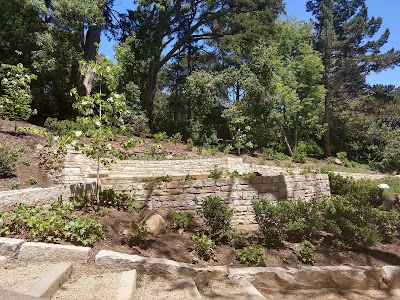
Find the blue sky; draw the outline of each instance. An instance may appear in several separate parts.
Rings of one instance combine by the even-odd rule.
[[[382,17],[383,23],[378,34],[382,33],[388,27],[391,33],[388,43],[381,49],[385,51],[391,48],[400,49],[400,19],[399,15],[400,7],[400,0],[366,0],[366,3],[369,10],[369,17]],[[394,67],[396,68],[377,73],[370,74],[367,78],[367,82],[370,84],[393,84],[396,86],[400,86],[400,67]],[[310,13],[306,12],[305,4],[308,0],[285,0],[287,16],[293,16],[300,20],[308,20],[312,17]],[[100,52],[111,58],[113,57],[113,46],[116,41],[109,41],[103,35],[101,42]],[[132,0],[117,0],[115,3],[115,9],[121,12],[125,12],[127,8],[133,9],[134,5]]]

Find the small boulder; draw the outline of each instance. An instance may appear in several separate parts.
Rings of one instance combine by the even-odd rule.
[[[155,213],[151,213],[151,214],[147,216],[144,220],[144,221],[146,224],[146,228],[148,232],[154,235],[160,234],[165,232],[166,228],[166,223],[164,219],[159,214]]]
[[[390,188],[387,184],[381,183],[383,184],[379,184],[378,187],[380,189],[389,189]]]
[[[343,165],[342,161],[340,159],[336,158],[335,157],[334,162],[335,164],[339,165]]]

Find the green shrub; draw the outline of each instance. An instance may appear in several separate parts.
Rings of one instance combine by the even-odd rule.
[[[296,148],[296,150],[297,150],[308,155],[310,155],[319,156],[323,154],[323,149],[314,142],[315,141],[310,142],[306,143],[308,142],[300,141],[302,142],[299,142]]]
[[[6,148],[1,145],[0,146],[0,178],[8,178],[13,177],[16,175],[14,174],[15,168],[15,162],[17,157],[15,153]]]
[[[373,222],[377,225],[380,239],[383,242],[387,243],[391,243],[396,236],[398,235],[400,227],[400,213],[397,209],[389,210],[388,211],[375,208],[372,208],[372,214]]]
[[[183,233],[184,230],[196,225],[193,214],[192,214],[189,212],[180,211],[176,211],[172,213],[172,217],[178,224],[178,231],[179,233]]]
[[[9,185],[9,186],[12,190],[19,189],[21,187],[21,183],[17,181],[13,182],[12,181]]]
[[[165,133],[167,132],[158,132],[160,133],[155,133],[153,136],[155,140],[159,142],[160,141],[165,141],[165,142],[169,141],[169,138],[167,134]]]
[[[52,205],[50,210],[46,210],[39,208],[31,208],[21,204],[8,211],[0,213],[0,236],[15,235],[25,235],[29,240],[58,243],[63,240],[78,245],[82,245],[86,246],[91,245],[102,237],[103,233],[102,225],[98,221],[94,219],[82,217],[73,212],[74,206],[71,202],[63,203],[56,202]]]
[[[223,172],[220,170],[219,170],[217,166],[213,166],[215,167],[211,170],[210,169],[210,173],[208,177],[208,178],[217,179],[221,178]]]
[[[374,221],[374,217],[371,205],[362,205],[350,197],[335,196],[329,199],[325,199],[324,204],[324,215],[325,219],[324,226],[325,231],[332,233],[334,238],[334,243],[341,248],[350,249],[358,247],[368,247],[375,244],[381,240],[378,226]]]
[[[106,189],[108,190],[101,191],[100,194],[100,206],[107,207],[113,207],[119,210],[133,212],[136,210],[136,205],[137,203],[135,197],[122,193],[117,193],[112,189]]]
[[[147,230],[147,226],[145,221],[138,223],[132,221],[130,225],[130,234],[128,238],[128,243],[131,245],[141,245],[150,239],[151,235],[151,233]]]
[[[264,242],[269,246],[278,247],[282,245],[282,241],[286,238],[286,231],[281,221],[280,207],[274,204],[268,199],[253,199],[252,203],[253,209],[255,215],[255,219],[264,238]]]
[[[278,247],[282,245],[282,241],[288,239],[292,241],[297,241],[305,238],[309,238],[320,230],[321,224],[319,213],[320,204],[315,200],[307,202],[300,199],[298,200],[279,201],[275,206],[269,199],[253,199],[252,203],[255,217],[266,244],[270,246]]]
[[[315,254],[316,248],[312,243],[307,240],[304,240],[304,241],[298,244],[298,248],[299,248],[297,253],[299,260],[303,262],[303,263],[312,264],[315,262]]]
[[[190,138],[189,138],[186,143],[186,150],[188,151],[192,151],[194,144],[193,140]]]
[[[293,156],[292,158],[293,162],[298,163],[302,163],[302,164],[307,162],[307,153],[301,151],[297,149],[293,152]]]
[[[156,183],[163,182],[169,182],[173,181],[173,178],[171,176],[167,175],[163,176],[161,176],[153,178],[143,179],[142,178],[141,182],[152,182]]]
[[[214,240],[204,234],[193,234],[192,238],[194,242],[194,246],[193,253],[195,262],[197,262],[200,258],[206,261],[213,259],[214,261],[215,257],[214,251],[215,245],[215,244]]]
[[[243,232],[238,232],[233,228],[229,231],[228,236],[229,240],[229,244],[233,246],[235,249],[239,249],[244,247],[248,245],[249,241],[249,236],[247,233]]]
[[[169,140],[175,144],[180,143],[182,140],[182,134],[178,132],[178,133],[175,134],[170,137]]]
[[[184,179],[185,181],[189,181],[196,180],[196,177],[189,174],[187,174]]]
[[[259,245],[250,245],[252,246],[247,246],[241,249],[236,250],[236,256],[239,260],[242,263],[248,266],[265,266],[266,257],[265,256],[265,251],[263,247]]]
[[[209,196],[204,199],[199,209],[200,214],[205,220],[206,225],[211,228],[211,237],[218,242],[220,242],[227,237],[228,234],[231,229],[230,221],[232,214],[232,210],[226,207],[219,197],[215,196]]]
[[[41,136],[47,136],[47,132],[42,129],[35,127],[20,127],[17,129],[17,133],[22,133],[34,135]]]
[[[284,153],[276,151],[274,148],[263,148],[261,149],[262,155],[262,159],[269,160],[283,160],[287,159],[287,157]]]
[[[80,127],[75,121],[69,120],[58,120],[55,118],[47,118],[44,124],[44,126],[50,130],[54,135],[61,136],[70,134],[72,132],[80,130],[81,131],[86,131],[85,129]],[[90,127],[94,128],[93,124],[89,124],[86,126]]]
[[[36,185],[38,182],[36,178],[32,176],[28,178],[27,178],[26,182],[31,185]]]

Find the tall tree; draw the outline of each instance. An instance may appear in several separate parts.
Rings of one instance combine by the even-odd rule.
[[[157,76],[164,65],[179,54],[183,48],[206,40],[217,39],[230,34],[242,33],[246,30],[240,24],[240,18],[246,15],[251,15],[250,21],[264,24],[265,33],[269,31],[269,27],[277,17],[282,8],[282,0],[258,0],[230,1],[214,0],[210,1],[194,0],[161,0],[155,1],[139,0],[135,11],[129,11],[124,23],[123,31],[125,35],[134,34],[136,39],[134,50],[136,58],[142,62],[142,67],[139,73],[140,77],[142,93],[143,108],[146,110],[150,125],[153,128],[154,100],[157,88]]]
[[[325,157],[331,155],[332,130],[337,124],[337,114],[346,104],[345,99],[355,98],[365,92],[367,75],[372,72],[377,72],[400,64],[400,52],[391,49],[385,53],[381,53],[381,48],[387,41],[390,34],[388,28],[378,39],[372,40],[382,25],[382,18],[368,18],[368,10],[364,0],[309,0],[306,5],[308,11],[312,12],[316,20],[316,48],[321,52],[325,69],[323,83],[327,91],[325,98],[325,114],[324,119],[326,128],[324,140]]]

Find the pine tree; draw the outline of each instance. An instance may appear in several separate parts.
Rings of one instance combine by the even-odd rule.
[[[325,68],[323,82],[327,91],[325,99],[325,113],[324,117],[326,129],[324,140],[325,157],[331,155],[331,140],[341,140],[337,134],[343,130],[337,130],[333,134],[332,129],[338,129],[338,115],[345,109],[349,99],[355,99],[367,91],[366,76],[372,72],[378,72],[400,64],[400,52],[393,49],[381,54],[381,48],[388,40],[390,33],[388,28],[378,39],[372,40],[382,25],[382,18],[368,17],[368,9],[364,0],[309,0],[306,5],[308,11],[312,12],[316,20],[316,48],[322,55]]]

